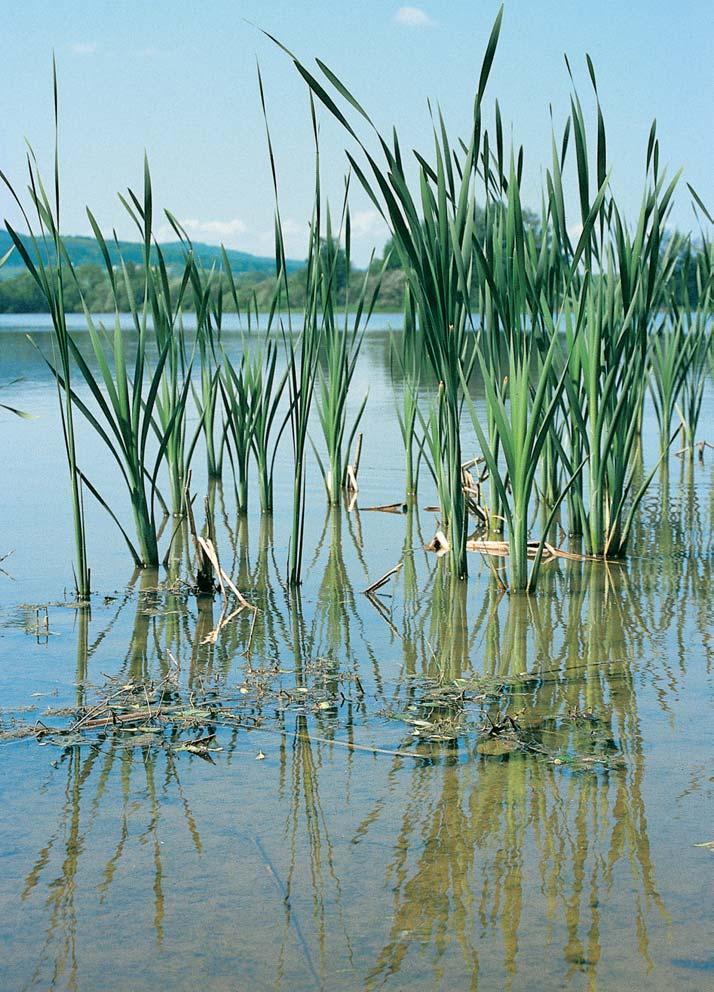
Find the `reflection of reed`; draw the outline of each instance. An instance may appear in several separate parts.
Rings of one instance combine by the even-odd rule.
[[[467,602],[467,587],[419,550],[417,511],[411,506],[405,518],[404,560],[390,617],[402,638],[403,664],[394,697],[415,698],[421,681],[446,686],[459,680],[498,686],[482,703],[489,717],[509,714],[543,746],[543,754],[513,752],[502,760],[476,754],[473,723],[428,754],[445,759],[412,764],[399,757],[375,775],[375,799],[366,803],[352,837],[353,850],[378,836],[379,851],[388,846],[382,887],[391,894],[392,912],[371,927],[386,934],[370,960],[362,965],[361,986],[509,987],[524,976],[527,956],[544,932],[555,971],[594,990],[609,972],[611,920],[626,921],[618,939],[636,947],[645,968],[651,966],[652,921],[668,921],[650,849],[645,792],[645,757],[637,688],[644,672],[665,709],[681,684],[693,631],[698,632],[711,665],[711,534],[687,463],[678,498],[660,496],[649,526],[633,535],[644,559],[615,566],[589,561],[544,567],[538,597],[507,597],[492,578],[480,602]],[[306,987],[326,986],[338,960],[355,964],[345,877],[338,868],[341,843],[332,821],[336,786],[348,807],[364,756],[345,752],[345,771],[328,767],[331,737],[354,743],[355,725],[372,717],[373,685],[351,696],[336,715],[342,679],[355,679],[372,662],[377,699],[384,694],[380,666],[367,637],[372,608],[354,593],[355,532],[337,507],[329,513],[311,569],[323,569],[304,593],[280,589],[273,554],[272,521],[262,519],[254,559],[250,554],[246,519],[236,527],[224,557],[261,609],[253,631],[248,617],[228,626],[215,645],[202,644],[213,623],[211,604],[187,596],[172,565],[160,590],[156,574],[137,575],[115,615],[134,597],[136,610],[120,678],[164,676],[166,655],[175,655],[190,689],[238,671],[323,690],[325,707],[295,714],[294,728],[280,721],[277,813],[285,815],[282,847],[266,831],[255,844],[284,889],[275,985],[285,984],[297,950]],[[43,894],[47,927],[34,981],[78,987],[78,907],[87,903],[82,880],[97,851],[95,824],[110,811],[117,830],[103,856],[97,897],[107,901],[139,843],[150,857],[148,890],[132,897],[148,899],[156,942],[163,941],[168,881],[161,845],[164,800],[178,798],[195,852],[202,853],[202,840],[179,778],[177,758],[168,750],[119,746],[108,737],[97,750],[67,749],[59,760],[67,779],[57,824],[25,879],[24,899]],[[117,617],[92,639],[88,610],[77,612],[77,703],[82,706],[95,652]],[[573,757],[591,756],[596,737],[602,764],[567,766]],[[677,646],[674,660],[658,649],[665,640]],[[691,549],[677,553],[684,532],[691,535]]]
[[[329,528],[329,539],[326,562],[317,594],[316,624],[315,639],[319,651],[326,650],[333,658],[343,653],[350,659],[354,660],[354,651],[351,641],[351,622],[357,615],[354,591],[349,579],[343,552],[343,516],[340,507],[333,507],[328,511],[322,538],[318,545],[316,554],[322,545],[325,532]]]
[[[93,828],[107,820],[103,805],[111,808],[111,818],[117,825],[117,839],[105,863],[97,889],[100,903],[106,899],[122,861],[131,871],[136,855],[135,845],[150,847],[152,864],[153,916],[152,923],[157,945],[163,942],[165,902],[161,830],[162,808],[174,790],[181,804],[188,831],[197,854],[202,852],[202,844],[195,818],[182,789],[174,756],[168,751],[151,747],[134,747],[107,739],[102,747],[93,747],[86,752],[77,747],[65,749],[59,761],[67,769],[64,799],[54,832],[39,852],[25,880],[22,899],[29,899],[41,885],[46,888],[47,923],[45,936],[31,984],[40,983],[44,973],[52,977],[47,986],[78,990],[78,921],[77,904],[86,905],[90,896],[83,888],[81,873],[94,863],[96,855],[91,846]],[[145,813],[143,826],[136,827],[143,809]]]
[[[458,579],[446,568],[446,560],[442,559],[438,564],[430,591],[429,625],[422,635],[422,657],[425,670],[423,674],[441,681],[450,682],[463,677],[472,670],[470,655],[471,644],[467,616],[467,583]]]
[[[310,642],[313,650],[320,656],[325,656],[337,667],[358,675],[370,664],[378,694],[383,694],[382,677],[378,658],[372,646],[345,559],[344,520],[343,511],[337,506],[328,509],[322,535],[316,547],[313,564],[319,560],[323,547],[326,546],[326,558],[316,597],[316,607],[310,627]],[[358,532],[348,525],[348,533],[352,548],[366,575],[366,569],[358,543]]]
[[[149,845],[152,853],[153,927],[158,945],[163,941],[164,903],[164,867],[161,852],[161,808],[173,790],[178,796],[195,851],[200,855],[202,844],[196,821],[180,782],[175,756],[169,751],[147,745],[134,747],[126,739],[109,737],[100,744],[86,749],[68,746],[61,754],[58,765],[66,770],[64,798],[53,833],[40,851],[26,877],[21,899],[28,900],[43,884],[46,888],[47,927],[31,985],[42,982],[53,988],[78,989],[78,904],[85,905],[88,894],[83,891],[80,872],[95,860],[90,846],[94,827],[107,819],[103,805],[111,809],[111,819],[119,827],[116,842],[104,865],[97,891],[101,903],[107,897],[118,869],[124,858],[131,864],[134,855],[131,844]],[[126,598],[119,603],[115,615],[90,646],[89,639],[89,610],[78,610],[77,643],[77,706],[84,705],[89,659],[126,604]],[[148,619],[138,608],[127,658],[129,668],[146,663]],[[146,810],[144,827],[138,831],[134,826],[143,806]],[[52,976],[49,982],[43,980],[43,972]]]
[[[298,714],[295,723],[295,734],[290,744],[280,750],[281,776],[281,797],[287,807],[283,833],[288,862],[285,878],[285,916],[276,971],[276,987],[280,986],[284,972],[284,966],[291,930],[296,934],[307,968],[320,988],[325,987],[325,977],[337,951],[327,938],[334,937],[333,919],[336,912],[348,960],[352,961],[353,953],[349,933],[344,917],[342,887],[337,873],[332,842],[320,795],[319,768],[314,745],[309,739],[307,718]],[[311,898],[312,931],[317,945],[317,956],[313,958],[309,944],[295,915],[305,868],[309,874]]]
[[[701,486],[705,468],[685,458],[681,460],[676,488],[671,492],[668,477],[660,480],[659,500],[654,493],[646,508],[651,517],[646,521],[640,520],[636,534],[638,552],[654,573],[654,581],[643,583],[642,604],[648,629],[657,631],[662,638],[673,630],[677,647],[676,670],[668,664],[668,657],[662,658],[668,685],[672,688],[678,686],[686,671],[687,646],[692,634],[686,632],[693,623],[704,654],[707,671],[711,671],[714,660],[714,643],[711,633],[711,614],[709,608],[714,590],[714,531],[711,526],[714,513],[702,503]],[[714,487],[708,479],[707,493],[714,493]]]
[[[459,945],[470,980],[463,981],[462,988],[477,989],[478,955],[474,938],[474,895],[470,880],[476,852],[471,836],[468,810],[464,807],[463,780],[458,766],[453,765],[438,770],[438,782],[418,782],[423,776],[420,772],[413,776],[414,794],[410,796],[384,884],[393,891],[393,907],[388,939],[366,977],[365,989],[377,988],[397,976],[411,949],[432,943],[434,949],[432,959],[435,977],[444,974],[439,962],[453,939]],[[420,850],[415,860],[413,847]]]
[[[500,934],[504,989],[509,987],[518,970],[522,929],[529,936],[533,912],[543,915],[551,941],[559,940],[566,973],[585,972],[593,990],[605,951],[601,943],[603,908],[611,898],[627,899],[623,916],[632,922],[632,939],[646,967],[650,966],[649,929],[652,915],[669,920],[655,881],[644,800],[644,754],[637,707],[635,670],[642,648],[630,586],[598,563],[587,562],[567,575],[566,611],[561,596],[500,597],[496,585],[479,618],[484,672],[508,680],[500,703],[540,737],[550,752],[562,753],[555,763],[533,755],[513,753],[506,760],[478,759],[467,765],[448,762],[438,767],[402,769],[411,781],[383,885],[395,894],[388,937],[367,977],[367,988],[407,981],[428,947],[433,984],[440,986],[448,975],[470,975],[470,988],[477,988],[479,972],[478,937]],[[605,769],[572,775],[560,767],[592,739],[590,711],[596,718],[607,747],[608,734],[625,760],[611,762]],[[382,799],[364,816],[353,841],[360,844],[383,818],[385,804]],[[543,895],[536,907],[528,904],[534,858]],[[456,637],[451,672],[458,673],[464,654]],[[389,787],[394,807],[398,779],[392,778]],[[618,877],[624,870],[633,882],[624,888]]]

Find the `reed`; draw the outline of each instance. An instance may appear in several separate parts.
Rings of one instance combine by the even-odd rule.
[[[305,278],[306,300],[303,315],[303,325],[296,344],[291,334],[286,335],[288,397],[294,473],[291,534],[289,554],[288,585],[295,587],[301,584],[304,539],[306,464],[307,443],[311,409],[319,372],[319,358],[322,335],[322,323],[320,317],[320,240],[319,231],[320,211],[317,199],[311,226],[307,267]]]
[[[688,289],[689,277],[689,267],[692,263],[691,256],[687,255],[681,274],[682,297],[683,305],[676,318],[683,331],[682,338],[683,364],[686,368],[676,409],[681,424],[683,447],[689,458],[694,458],[695,434],[699,422],[706,379],[714,354],[712,347],[714,332],[712,328],[712,305],[713,281],[711,248],[705,241],[696,259],[696,300],[692,300]]]
[[[158,354],[167,353],[156,401],[156,414],[154,432],[159,444],[165,443],[165,458],[173,516],[183,515],[183,499],[189,472],[193,446],[187,436],[187,400],[192,378],[193,357],[187,344],[181,311],[188,275],[186,270],[176,298],[172,294],[161,249],[156,245],[158,266],[150,271],[150,289],[151,321]]]
[[[288,420],[288,414],[281,417],[280,412],[288,375],[288,368],[281,373],[277,372],[278,348],[274,341],[268,340],[264,349],[251,367],[250,376],[251,406],[254,412],[252,447],[258,471],[258,485],[261,514],[272,514],[274,506],[274,475],[279,442]],[[273,435],[276,425],[278,430],[274,441]]]
[[[362,342],[362,336],[357,323],[350,329],[346,322],[343,327],[336,316],[339,268],[341,258],[340,235],[333,236],[329,207],[327,208],[326,235],[320,250],[320,260],[322,295],[322,344],[316,407],[327,451],[326,465],[315,447],[315,453],[325,486],[328,504],[337,504],[345,482],[346,465],[343,458],[349,391]],[[349,212],[345,198],[345,215],[347,230],[347,248],[345,255],[346,280],[349,286]],[[366,394],[357,412],[352,430],[346,446],[348,451],[365,407]]]
[[[653,405],[659,428],[660,450],[664,454],[669,448],[673,420],[682,395],[693,356],[690,352],[691,340],[685,330],[685,319],[682,313],[675,312],[670,320],[664,320],[651,339],[649,360],[650,370],[649,384]]]
[[[583,333],[573,347],[576,354],[565,380],[571,439],[578,435],[578,454],[582,451],[587,459],[587,499],[577,497],[574,513],[581,518],[576,530],[583,531],[588,554],[616,558],[625,552],[634,514],[660,462],[640,480],[636,456],[639,446],[643,409],[648,377],[648,354],[657,354],[657,344],[651,345],[653,316],[661,309],[674,269],[678,244],[675,238],[665,245],[663,233],[678,175],[667,184],[658,167],[659,147],[653,125],[649,140],[646,164],[646,187],[637,224],[629,231],[610,192],[603,200],[596,223],[591,226],[584,249],[586,272],[590,272]],[[587,143],[581,107],[575,97],[573,107],[576,159],[584,209],[588,205],[590,184]],[[605,129],[598,103],[598,181],[605,180]],[[670,379],[667,391],[676,387],[677,370],[671,370]],[[666,407],[660,410],[663,432],[668,423]],[[672,438],[666,438],[661,462]],[[572,468],[572,451],[565,461]]]
[[[52,203],[46,192],[31,148],[27,158],[31,204],[37,216],[38,234],[34,231],[28,215],[15,189],[2,171],[0,176],[16,202],[29,233],[31,253],[27,251],[21,238],[6,220],[6,226],[14,245],[47,303],[53,325],[53,338],[58,358],[58,367],[55,371],[64,444],[70,479],[70,491],[75,549],[74,576],[76,592],[80,600],[88,600],[91,590],[91,574],[87,554],[86,526],[83,499],[83,476],[78,463],[75,429],[72,378],[72,364],[73,342],[67,326],[64,301],[66,271],[72,268],[63,249],[60,230],[59,108],[56,64],[53,56],[54,162],[54,197]]]
[[[497,493],[499,504],[506,522],[509,545],[509,588],[513,593],[535,589],[540,561],[539,553],[530,575],[528,566],[529,512],[534,494],[537,470],[544,445],[553,428],[565,384],[567,365],[560,354],[560,334],[547,309],[531,314],[532,318],[541,317],[549,331],[548,351],[539,359],[535,386],[530,383],[539,345],[535,334],[529,331],[513,335],[509,343],[505,396],[490,379],[487,362],[480,348],[478,355],[485,386],[487,404],[495,422],[505,468],[503,473],[495,448],[490,444],[470,395],[466,394],[473,425]],[[568,487],[553,507],[543,535],[544,540],[553,516]],[[553,377],[559,363],[565,366],[553,386]],[[573,467],[571,481],[583,466]],[[577,328],[582,324],[582,307]]]
[[[313,209],[309,230],[307,262],[304,271],[304,303],[301,329],[296,341],[293,333],[290,292],[287,274],[284,236],[279,201],[276,165],[268,121],[262,77],[258,69],[259,91],[266,132],[275,199],[275,224],[276,290],[269,317],[269,326],[282,304],[287,308],[287,327],[281,322],[287,362],[288,418],[291,434],[294,473],[290,544],[288,555],[288,584],[294,591],[301,584],[304,541],[306,458],[310,416],[319,373],[320,350],[323,334],[323,308],[329,297],[330,286],[326,282],[326,272],[322,251],[322,200],[320,178],[320,158],[318,129],[314,103],[310,100],[311,119],[315,153],[315,177]]]
[[[251,361],[244,347],[239,363],[235,365],[225,354],[223,360],[224,374],[220,380],[220,385],[226,417],[229,456],[233,470],[235,486],[237,511],[239,515],[245,514],[248,508],[249,488],[249,469],[256,414],[253,403],[253,391],[251,386],[252,370]]]
[[[616,557],[625,553],[636,512],[656,469],[667,457],[677,423],[691,455],[711,353],[712,249],[704,237],[701,251],[666,230],[679,175],[669,179],[660,168],[659,140],[653,124],[647,146],[641,207],[633,225],[625,222],[609,183],[607,135],[592,61],[585,57],[595,101],[594,142],[575,85],[561,138],[554,137],[538,215],[527,216],[522,200],[524,148],[505,149],[499,102],[491,135],[484,125],[483,102],[502,26],[500,10],[485,48],[467,140],[452,141],[439,108],[432,109],[433,148],[406,163],[397,133],[385,138],[347,87],[320,59],[316,76],[288,51],[309,90],[316,163],[313,202],[299,315],[288,276],[275,161],[260,71],[258,77],[274,189],[276,274],[264,344],[254,346],[257,300],[241,309],[236,281],[224,250],[221,268],[203,271],[186,231],[169,211],[166,215],[186,249],[181,273],[170,273],[154,232],[152,180],[145,161],[143,193],[119,198],[142,238],[144,264],[136,269],[123,261],[116,238],[106,240],[90,210],[86,211],[103,259],[114,315],[113,326],[105,328],[90,312],[60,234],[56,72],[54,201],[46,194],[32,154],[28,158],[31,204],[40,228],[35,236],[22,204],[6,178],[30,231],[29,247],[8,224],[13,243],[48,302],[54,329],[55,356],[47,362],[56,378],[71,485],[78,594],[90,594],[82,491],[89,490],[118,524],[137,565],[158,565],[158,510],[181,515],[193,455],[202,441],[209,479],[220,479],[226,453],[233,469],[238,515],[247,513],[253,462],[262,513],[272,514],[275,466],[282,432],[290,427],[294,477],[287,582],[301,584],[309,441],[315,452],[331,506],[346,487],[347,457],[365,408],[366,396],[352,405],[362,340],[380,292],[381,276],[350,276],[352,240],[348,177],[336,232],[322,196],[316,103],[322,104],[357,145],[349,167],[389,227],[405,279],[403,334],[389,346],[404,385],[397,414],[404,447],[407,499],[416,492],[421,458],[426,456],[437,487],[451,575],[467,575],[468,504],[464,494],[462,413],[465,404],[488,471],[490,530],[507,529],[510,592],[534,590],[547,534],[563,501],[567,499],[569,531],[582,536],[589,556]],[[77,412],[86,419],[113,457],[128,492],[137,536],[132,540],[109,504],[79,469],[73,424]],[[92,357],[86,359],[67,327],[64,299],[67,279],[81,295]],[[641,446],[643,411],[649,389],[659,427],[659,462],[643,471]],[[239,359],[228,356],[222,338],[224,302],[248,318]],[[577,185],[580,235],[572,239],[563,179],[572,163]],[[438,385],[428,416],[419,406],[427,375]],[[544,528],[532,568],[528,563],[532,519]],[[128,306],[136,349],[131,361],[121,315]],[[473,370],[484,383],[485,405],[473,402]],[[197,317],[195,340],[184,326],[184,312],[192,305]],[[318,420],[325,448],[318,451],[309,433]],[[276,331],[282,337],[286,367],[282,373]],[[696,210],[709,214],[691,187]],[[191,399],[199,422],[190,428]],[[364,128],[380,150],[373,155]]]
[[[492,517],[495,505],[506,524],[509,547],[509,589],[515,593],[534,589],[541,560],[540,551],[529,574],[528,561],[529,513],[536,494],[538,468],[544,466],[549,485],[544,494],[551,507],[540,550],[555,512],[582,469],[582,464],[568,464],[567,479],[561,486],[552,467],[561,429],[559,417],[571,356],[563,353],[560,329],[562,308],[569,296],[545,277],[546,242],[539,247],[524,226],[520,189],[523,156],[511,154],[507,176],[498,141],[494,182],[490,184],[491,216],[483,241],[473,238],[486,321],[477,338],[477,354],[486,396],[485,425],[469,395],[465,378],[462,382],[476,436],[487,464],[492,492]],[[583,232],[558,280],[572,286],[605,196],[605,182],[584,217]],[[576,339],[583,324],[589,281],[587,277],[578,296],[574,335]]]
[[[401,407],[397,404],[397,416],[405,454],[405,494],[408,501],[412,500],[418,489],[419,468],[423,449],[423,440],[419,442],[417,424],[420,418],[419,393],[422,376],[423,353],[422,346],[422,339],[417,330],[416,316],[410,291],[407,285],[404,292],[403,323],[402,333],[396,338],[392,337],[390,345],[392,361],[398,365],[402,387],[401,394]]]
[[[388,143],[350,91],[324,63],[318,60],[320,72],[337,96],[355,110],[377,135],[384,161],[380,166],[324,86],[292,53],[288,52],[312,93],[342,125],[359,146],[365,169],[348,153],[351,168],[392,231],[395,248],[402,263],[424,341],[424,350],[438,382],[443,382],[441,420],[446,437],[435,469],[441,478],[439,488],[446,498],[441,508],[449,538],[449,559],[453,573],[467,576],[467,515],[461,480],[461,451],[460,418],[462,403],[461,377],[468,378],[474,359],[468,331],[472,325],[469,305],[473,272],[472,242],[476,215],[476,172],[481,144],[481,104],[495,54],[502,17],[502,8],[496,19],[483,60],[474,107],[472,134],[464,149],[451,145],[442,115],[438,112],[434,125],[434,165],[418,152],[419,192],[415,195],[410,188],[397,134]]]
[[[186,245],[186,264],[190,272],[190,282],[194,309],[196,316],[196,340],[198,356],[198,388],[192,385],[192,395],[200,420],[200,431],[204,437],[207,473],[210,481],[222,478],[226,430],[221,404],[221,383],[222,369],[221,338],[223,311],[223,284],[214,271],[206,273],[196,260],[191,242],[185,230],[167,210],[167,216],[180,238]],[[224,266],[230,278],[229,286],[232,287],[237,313],[240,313],[229,261],[224,249],[222,253]]]
[[[157,499],[167,509],[158,487],[158,475],[165,461],[169,472],[174,512],[180,513],[188,468],[185,428],[187,403],[191,383],[190,368],[180,337],[179,311],[191,273],[185,271],[177,299],[173,300],[161,251],[153,245],[159,264],[152,268],[153,215],[151,177],[145,160],[143,200],[130,190],[122,202],[141,233],[144,258],[140,288],[135,285],[136,277],[122,259],[116,242],[113,249],[120,262],[115,269],[108,245],[91,211],[86,212],[101,250],[115,308],[113,332],[98,325],[83,300],[85,318],[94,357],[100,374],[96,377],[75,344],[72,355],[96,404],[96,413],[79,399],[75,402],[115,459],[129,494],[137,538],[136,549],[122,529],[136,562],[154,568],[159,562],[156,508]],[[128,298],[137,354],[130,377],[120,316],[124,299]],[[151,331],[158,355],[151,365]],[[150,450],[149,441],[152,436],[157,440],[155,454]]]
[[[348,428],[348,404],[350,391],[365,329],[371,316],[380,289],[380,280],[369,290],[368,279],[372,258],[362,279],[355,299],[350,298],[351,240],[351,222],[348,201],[349,180],[346,186],[338,237],[333,237],[329,208],[326,220],[326,235],[321,247],[319,259],[321,294],[322,352],[316,406],[327,450],[327,464],[323,463],[316,449],[316,454],[324,482],[329,504],[335,505],[346,485],[346,453],[350,450],[367,402],[366,393],[357,410],[352,423]],[[337,314],[340,269],[345,273],[345,296],[343,317],[340,321]],[[340,235],[344,232],[345,249],[342,255]],[[349,312],[354,304],[354,313]]]
[[[482,126],[482,101],[499,37],[502,12],[498,12],[479,75],[470,140],[453,146],[440,113],[434,115],[434,149],[431,162],[417,151],[418,195],[410,189],[398,137],[384,138],[353,94],[319,58],[319,79],[288,51],[310,90],[356,142],[361,162],[348,152],[350,166],[389,225],[405,274],[426,356],[440,388],[427,431],[453,571],[465,575],[466,510],[462,491],[460,414],[476,352],[486,391],[485,430],[471,403],[473,421],[490,473],[492,521],[503,515],[509,531],[512,590],[532,588],[538,561],[529,580],[526,562],[529,509],[538,492],[553,514],[568,496],[572,530],[584,532],[590,554],[615,556],[623,554],[633,516],[653,473],[636,487],[636,451],[639,444],[649,356],[658,352],[651,335],[652,317],[661,309],[681,244],[663,236],[678,176],[667,183],[659,167],[659,143],[653,126],[648,144],[645,189],[640,214],[631,230],[623,220],[608,183],[606,130],[592,61],[586,58],[596,104],[595,166],[591,167],[585,115],[576,90],[560,145],[553,138],[553,160],[542,201],[539,236],[525,226],[520,194],[524,157],[522,148],[505,164],[500,109],[496,103],[495,146]],[[569,150],[574,153],[582,232],[574,245],[565,215],[563,177]],[[378,162],[345,114],[355,112],[376,134],[384,164]],[[477,229],[476,180],[485,188],[485,230]],[[667,393],[662,428],[671,420],[672,401]],[[474,301],[482,319],[477,336],[473,317]],[[567,351],[560,347],[564,323]],[[403,436],[412,437],[404,419]]]

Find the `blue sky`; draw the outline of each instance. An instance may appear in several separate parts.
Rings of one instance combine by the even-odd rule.
[[[266,27],[306,61],[317,55],[336,70],[384,129],[396,124],[404,147],[430,148],[427,97],[440,102],[453,133],[465,133],[483,50],[499,4],[493,0],[454,0],[407,6],[385,0],[314,2],[307,0],[204,0],[200,2],[77,0],[27,0],[3,6],[3,52],[1,61],[0,167],[15,180],[23,180],[24,138],[29,139],[47,171],[52,161],[51,57],[55,50],[60,78],[64,232],[88,233],[84,205],[90,205],[103,226],[133,235],[115,193],[140,184],[143,150],[149,153],[157,201],[185,221],[195,238],[271,255],[273,201],[256,78],[256,57],[262,68],[278,162],[282,212],[286,222],[288,252],[303,257],[311,203],[313,158],[306,89],[290,62],[248,21]],[[643,0],[507,0],[500,45],[485,101],[490,111],[497,96],[510,134],[526,149],[525,200],[538,207],[542,172],[550,158],[550,103],[559,129],[567,114],[570,86],[562,55],[568,52],[586,108],[593,110],[584,59],[587,50],[595,63],[606,122],[614,188],[627,215],[639,207],[647,137],[653,116],[657,118],[664,163],[680,168],[710,206],[714,201],[714,8],[711,0],[683,0],[678,4]],[[337,205],[345,169],[344,134],[322,114],[323,183]],[[365,197],[354,195],[355,256],[363,262],[372,243],[382,244],[386,233]],[[678,226],[690,229],[694,218],[683,186],[672,219]],[[0,192],[1,215],[16,218],[5,191]],[[576,190],[570,181],[574,222]]]

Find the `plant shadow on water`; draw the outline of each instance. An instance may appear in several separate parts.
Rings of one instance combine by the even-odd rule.
[[[179,523],[165,574],[145,570],[98,616],[76,611],[76,698],[44,715],[43,751],[30,742],[13,745],[50,760],[27,837],[11,830],[10,857],[19,892],[0,886],[2,911],[39,936],[32,946],[21,943],[8,972],[12,988],[106,988],[101,946],[112,946],[112,981],[149,988],[159,980],[190,988],[198,970],[209,988],[340,989],[483,987],[532,988],[548,973],[572,987],[616,987],[620,974],[639,975],[654,987],[696,979],[702,949],[689,942],[686,954],[661,951],[680,935],[677,886],[661,849],[670,836],[656,823],[658,858],[650,835],[662,776],[657,761],[649,771],[643,722],[676,725],[687,668],[687,642],[699,638],[711,672],[711,551],[701,498],[684,466],[674,496],[668,479],[650,498],[635,542],[643,555],[626,566],[587,561],[548,565],[539,597],[507,597],[486,565],[478,584],[461,582],[425,551],[419,511],[413,506],[390,527],[403,526],[403,567],[378,613],[354,585],[368,580],[360,511],[328,510],[301,592],[281,585],[270,520],[251,533],[245,518],[231,528],[219,486],[210,495],[232,573],[260,610],[256,617],[241,614],[212,640],[216,607],[192,595],[185,583],[189,536]],[[122,641],[125,660],[104,678],[105,645]],[[10,789],[5,820],[26,807],[21,790]],[[686,553],[670,554],[680,531],[689,535]]]

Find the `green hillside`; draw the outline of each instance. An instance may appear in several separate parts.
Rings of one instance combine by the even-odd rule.
[[[94,237],[70,236],[63,238],[72,262],[76,267],[90,265],[103,266],[103,261],[99,247]],[[272,274],[275,270],[274,258],[257,256],[233,249],[225,249],[234,273],[259,273]],[[117,245],[108,242],[112,261],[118,261],[120,252],[124,260],[141,266],[143,260],[143,247],[139,242],[119,241]],[[221,248],[194,241],[193,249],[204,266],[209,267],[213,264],[221,265]],[[184,248],[179,241],[161,245],[165,260],[169,268],[183,266]],[[0,279],[12,278],[24,271],[24,264],[16,250],[0,271]],[[12,247],[12,241],[7,231],[3,227],[0,231],[0,258]],[[299,261],[287,260],[288,271],[295,271],[303,264]],[[50,244],[48,253],[53,254],[53,249]]]

